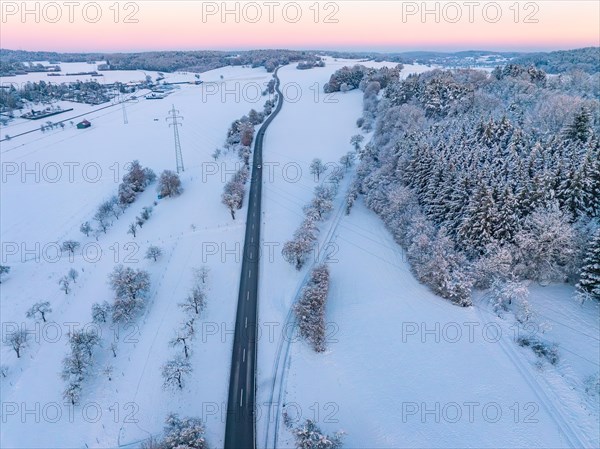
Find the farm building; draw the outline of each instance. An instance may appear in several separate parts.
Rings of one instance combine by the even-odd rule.
[[[77,124],[77,129],[85,129],[90,127],[91,125],[92,124],[88,121],[84,119],[83,121]]]

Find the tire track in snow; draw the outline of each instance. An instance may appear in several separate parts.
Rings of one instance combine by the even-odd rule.
[[[549,396],[549,388],[542,388],[538,381],[531,372],[531,368],[524,363],[521,354],[519,354],[511,341],[506,341],[506,333],[503,333],[499,341],[500,348],[513,364],[539,401],[541,405],[556,424],[560,434],[571,448],[579,448],[594,447],[588,438],[584,437],[579,430],[574,428],[565,417],[558,402]],[[475,304],[474,307],[481,322],[485,322],[485,318],[483,314],[484,309],[479,305]]]
[[[289,370],[290,364],[290,352],[292,339],[282,334],[279,340],[276,358],[274,363],[270,396],[267,411],[267,428],[265,434],[265,448],[271,447],[277,449],[279,430],[281,415],[281,405],[285,395],[284,388]],[[309,266],[305,275],[297,285],[294,297],[287,314],[284,329],[290,329],[295,332],[297,321],[294,312],[294,306],[298,302],[303,288],[310,276],[312,269],[318,264],[323,262],[322,254],[318,251],[317,256]],[[350,186],[351,182],[346,181],[345,189],[342,189],[344,194],[340,200],[340,204],[330,224],[325,237],[319,245],[323,248],[333,242],[339,224],[344,214],[346,204],[345,199]],[[273,445],[269,446],[269,439],[273,439]],[[276,406],[274,412],[272,412],[274,403]],[[271,430],[271,422],[274,421],[273,426]],[[353,179],[352,175],[346,179]],[[277,396],[276,402],[274,402],[275,396]],[[272,432],[272,438],[268,437]]]

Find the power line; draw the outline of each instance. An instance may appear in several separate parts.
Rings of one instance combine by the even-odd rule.
[[[178,126],[183,125],[177,121],[180,119],[182,120],[185,118],[179,115],[179,111],[175,109],[173,104],[171,111],[169,111],[171,115],[166,118],[167,121],[171,120],[172,121],[169,125],[170,127],[172,126],[174,130],[175,153],[176,159],[176,169],[177,173],[184,172],[184,167],[182,155],[180,139],[178,130]]]
[[[123,120],[124,124],[128,124],[128,119],[126,109],[125,101],[123,101],[121,102],[122,106]]]

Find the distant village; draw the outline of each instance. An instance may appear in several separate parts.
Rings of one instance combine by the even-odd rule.
[[[54,104],[58,101],[66,101],[91,105],[100,105],[123,101],[125,95],[130,99],[137,99],[133,94],[141,90],[150,90],[144,97],[149,100],[157,100],[165,98],[177,88],[176,84],[201,84],[200,76],[196,74],[196,79],[191,82],[168,83],[164,81],[164,75],[160,72],[154,80],[148,74],[143,81],[131,82],[100,83],[95,80],[82,81],[78,79],[65,81],[64,77],[87,76],[100,77],[104,75],[95,71],[62,74],[60,65],[48,64],[50,65],[35,64],[23,65],[26,69],[23,73],[46,72],[53,80],[24,83],[19,90],[11,83],[6,83],[0,86],[0,124],[5,124],[13,118],[21,118],[31,120],[40,120],[70,111]],[[97,69],[110,70],[110,66],[102,64]],[[64,79],[56,80],[56,76]]]

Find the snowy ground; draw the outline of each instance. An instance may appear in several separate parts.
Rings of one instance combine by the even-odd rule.
[[[332,322],[329,349],[324,355],[316,355],[303,343],[292,345],[286,397],[288,412],[293,416],[316,419],[322,427],[331,433],[341,429],[346,431],[346,447],[407,447],[521,447],[596,447],[598,443],[597,410],[581,405],[581,389],[575,394],[567,388],[560,374],[564,367],[547,368],[542,373],[533,367],[536,358],[513,343],[514,330],[488,313],[481,313],[478,308],[461,309],[438,298],[415,280],[401,251],[376,216],[359,203],[351,215],[340,220],[335,237],[340,251],[335,255],[339,262],[331,264],[332,287],[328,308],[328,321]],[[598,343],[591,338],[576,349],[597,362]],[[282,431],[278,447],[293,447],[289,435]],[[555,389],[571,398],[566,408],[556,398]],[[590,336],[598,335],[597,315],[590,322]],[[577,304],[564,304],[564,311],[576,309]],[[550,370],[552,389],[544,384]]]
[[[244,233],[244,212],[233,222],[226,208],[219,203],[226,169],[233,172],[237,159],[231,155],[214,163],[210,153],[223,144],[229,124],[253,108],[260,110],[266,98],[230,95],[223,101],[220,84],[218,94],[207,95],[206,86],[184,86],[165,100],[143,101],[127,106],[129,124],[124,124],[120,106],[87,115],[93,126],[86,130],[67,129],[32,133],[1,144],[3,171],[1,224],[3,253],[15,243],[19,249],[6,257],[12,271],[2,284],[0,310],[4,334],[14,322],[33,330],[34,322],[25,318],[25,310],[39,300],[50,300],[53,310],[49,317],[56,325],[41,326],[39,343],[33,340],[20,361],[8,347],[1,346],[2,363],[9,366],[8,378],[2,380],[2,404],[16,404],[17,411],[3,410],[2,447],[112,447],[144,438],[161,430],[166,413],[173,411],[188,415],[199,415],[226,402],[232,335],[223,333],[233,329],[239,277],[240,250]],[[150,303],[138,325],[121,332],[117,357],[113,359],[109,344],[116,339],[113,329],[103,329],[103,347],[97,351],[95,366],[99,369],[110,363],[115,367],[112,381],[97,373],[85,386],[82,403],[71,420],[61,397],[64,384],[59,377],[61,360],[67,353],[68,322],[82,326],[91,321],[90,308],[94,302],[112,299],[106,276],[117,262],[150,270],[152,283]],[[175,168],[173,132],[164,120],[173,103],[185,119],[180,131],[186,171],[182,178],[185,191],[180,198],[160,200],[153,215],[134,240],[125,230],[142,208],[156,201],[155,186],[150,187],[98,242],[79,233],[79,224],[91,219],[99,203],[115,193],[126,163],[136,158],[157,172]],[[160,367],[176,351],[166,345],[184,317],[176,304],[185,298],[191,285],[191,268],[205,264],[211,268],[208,303],[192,358],[195,373],[182,393],[174,394],[161,389]],[[262,86],[272,77],[262,69],[225,68],[203,74],[203,80],[221,83],[221,74],[229,89],[251,83]],[[55,243],[70,238],[88,245],[87,261],[79,253],[71,263],[66,255],[55,261]],[[208,439],[218,448],[225,429],[219,414],[207,417]],[[67,296],[59,290],[57,282],[72,266],[81,273],[73,292]],[[161,246],[165,253],[155,264],[144,259],[145,250],[151,243]],[[38,406],[38,416],[20,413]],[[60,419],[54,419],[54,405],[59,403]],[[96,403],[102,414],[95,423]],[[68,163],[78,162],[69,173]],[[20,176],[27,170],[31,171],[24,179]],[[94,250],[101,248],[102,254],[98,257]]]
[[[101,84],[110,84],[118,81],[123,83],[144,81],[147,75],[155,79],[158,77],[158,72],[138,70],[106,71],[98,71],[97,68],[99,64],[105,63],[105,61],[100,61],[93,64],[84,63],[62,63],[58,64],[61,68],[61,72],[49,72],[61,74],[58,76],[48,76],[48,72],[33,72],[22,75],[8,76],[0,77],[0,84],[4,86],[11,84],[21,85],[28,82],[36,82],[43,81],[56,84],[68,82],[82,81],[95,81]],[[183,81],[191,74],[177,73],[170,74],[165,72],[165,78],[171,81]],[[97,71],[104,76],[78,75],[67,76],[67,73],[84,73]],[[45,66],[52,65],[47,61],[42,61],[41,64]]]
[[[562,300],[559,313],[585,315],[591,336],[583,342],[580,335],[556,335],[557,340],[568,339],[566,346],[577,345],[577,352],[590,359],[585,362],[567,357],[558,367],[539,372],[533,365],[530,353],[514,345],[511,327],[494,316],[475,308],[460,309],[437,297],[414,279],[402,252],[376,216],[359,204],[348,218],[335,213],[322,227],[319,251],[332,252],[331,271],[332,283],[328,309],[330,348],[326,354],[315,355],[304,342],[296,342],[290,329],[290,307],[310,267],[298,273],[276,255],[274,263],[263,258],[261,277],[260,312],[263,333],[259,349],[258,401],[262,406],[257,435],[262,446],[293,447],[291,436],[268,410],[279,410],[278,402],[297,423],[310,417],[329,433],[344,429],[346,448],[371,447],[596,447],[599,441],[597,396],[587,402],[581,378],[598,372],[598,314],[589,303],[582,311],[570,298],[573,289],[552,287],[533,291],[531,300],[534,307],[550,313],[543,302]],[[278,168],[264,192],[264,242],[281,244],[289,239],[302,218],[302,206],[308,202],[316,182],[308,172],[308,164],[314,156],[333,163],[350,148],[349,137],[356,133],[355,120],[360,115],[361,93],[336,94],[332,102],[310,96],[285,107],[269,131],[265,145],[265,158]],[[311,86],[327,82],[327,75],[317,69],[299,74],[289,67],[279,71],[283,85],[293,80],[312,94]],[[561,373],[579,368],[577,379],[566,379],[579,384],[572,390]],[[299,180],[285,171],[286,164],[298,164],[303,172]],[[553,390],[570,399],[565,408]],[[403,75],[423,68],[408,66]],[[502,329],[500,341],[493,337],[496,329]],[[452,335],[455,328],[463,334],[457,338]],[[283,395],[277,394],[281,383]]]
[[[38,448],[136,446],[136,442],[160,431],[167,412],[201,417],[206,423],[210,447],[222,447],[245,214],[240,210],[234,223],[220,199],[226,169],[230,177],[237,161],[231,154],[214,163],[210,153],[222,145],[230,123],[253,108],[260,110],[265,100],[254,92],[272,77],[262,69],[222,68],[202,74],[203,86],[183,86],[166,99],[127,104],[128,124],[124,124],[120,106],[89,113],[91,129],[37,132],[1,143],[2,175],[1,241],[11,272],[0,288],[0,314],[4,335],[14,323],[36,329],[24,312],[35,302],[46,299],[52,303],[51,325],[40,326],[21,360],[5,345],[0,349],[1,362],[9,367],[8,378],[1,379],[2,447]],[[260,284],[257,396],[261,412],[257,425],[259,447],[273,442],[275,420],[267,415],[277,360],[284,368],[282,401],[292,417],[315,419],[327,432],[346,430],[346,447],[598,447],[597,401],[583,399],[583,379],[598,370],[598,310],[588,303],[582,308],[568,299],[571,291],[563,287],[533,287],[531,303],[552,324],[543,337],[561,342],[561,359],[557,367],[536,369],[532,355],[514,344],[505,322],[487,312],[485,305],[462,310],[435,296],[413,278],[403,255],[378,218],[358,202],[348,218],[337,210],[321,227],[320,255],[327,250],[331,256],[332,287],[328,305],[329,350],[317,356],[302,342],[280,345],[292,303],[308,268],[299,274],[280,257],[280,250],[302,220],[302,207],[308,202],[317,183],[307,169],[313,157],[335,164],[348,150],[362,106],[361,91],[325,96],[321,89],[336,69],[357,61],[328,60],[326,67],[300,71],[289,65],[279,71],[286,103],[266,134],[264,146],[263,251]],[[114,329],[103,328],[103,347],[96,352],[96,368],[114,365],[113,381],[98,373],[91,376],[72,418],[61,397],[60,361],[67,354],[67,326],[89,324],[91,303],[112,299],[106,276],[118,262],[150,270],[152,285],[149,304],[136,326],[121,331],[117,342]],[[173,133],[164,120],[173,103],[185,119],[180,129],[185,167],[183,196],[160,201],[135,240],[125,231],[140,210],[157,200],[151,186],[98,242],[79,233],[80,222],[90,220],[98,204],[116,191],[126,163],[135,159],[159,172],[174,167]],[[163,391],[159,367],[176,352],[166,344],[184,317],[177,306],[191,286],[191,267],[210,266],[210,291],[192,356],[194,372],[181,393]],[[53,261],[55,244],[71,237],[103,253]],[[66,296],[56,283],[72,266],[81,273],[73,292]],[[155,264],[142,258],[149,244],[161,245],[165,253]],[[292,447],[289,433],[279,425],[277,447]],[[289,366],[277,355],[289,346]],[[422,66],[407,66],[403,74],[429,69]],[[116,359],[109,350],[112,341],[119,343]],[[589,330],[573,325],[585,318]],[[503,329],[502,340],[494,339],[496,329]],[[121,82],[133,76],[123,72]]]

